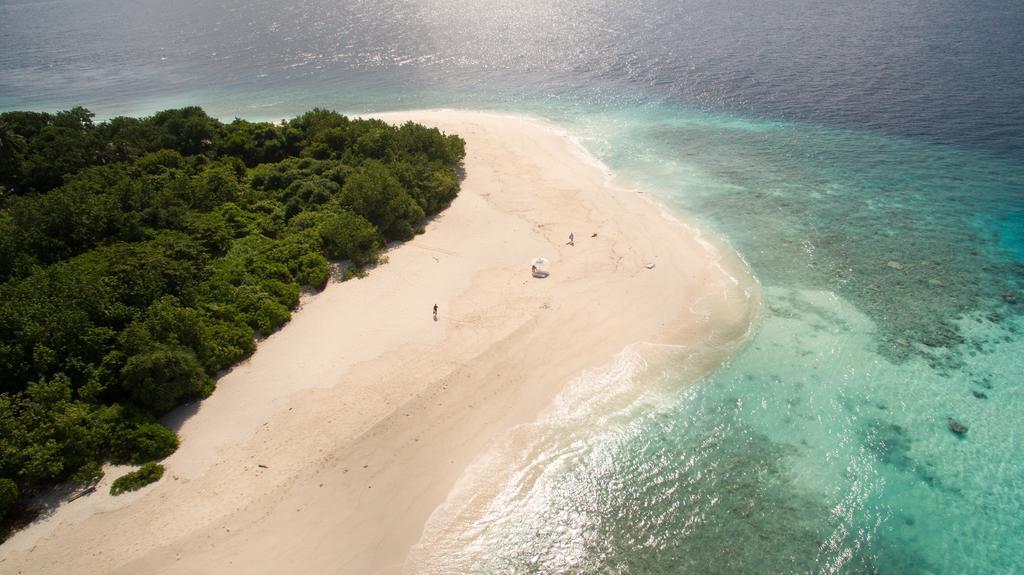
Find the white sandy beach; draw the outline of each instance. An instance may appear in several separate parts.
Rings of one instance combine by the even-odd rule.
[[[181,448],[164,462],[168,471],[160,482],[135,494],[113,498],[106,494],[109,477],[96,493],[70,503],[0,546],[0,573],[399,573],[432,511],[441,504],[464,469],[505,430],[533,419],[576,374],[604,364],[629,344],[640,341],[689,345],[722,344],[698,371],[713,369],[748,330],[760,304],[757,287],[742,261],[725,246],[665,212],[641,193],[610,185],[607,173],[557,129],[533,119],[471,112],[425,111],[382,115],[387,121],[415,121],[463,136],[467,142],[466,175],[459,198],[427,226],[427,233],[388,252],[389,261],[364,279],[330,284],[324,292],[307,299],[288,325],[261,343],[255,355],[222,378],[213,397],[173,415],[180,424]],[[550,278],[532,279],[529,264],[538,255],[549,259]],[[439,321],[432,321],[431,306],[439,305]],[[571,231],[576,245],[566,245]]]

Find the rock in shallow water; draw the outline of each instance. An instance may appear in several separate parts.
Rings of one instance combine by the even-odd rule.
[[[968,430],[968,427],[964,425],[953,417],[949,417],[948,424],[951,431],[959,436],[965,435]]]

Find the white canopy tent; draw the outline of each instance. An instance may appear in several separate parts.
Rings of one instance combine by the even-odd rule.
[[[548,270],[548,260],[542,257],[537,257],[532,260],[531,267],[533,277],[540,278],[546,278],[550,273]]]

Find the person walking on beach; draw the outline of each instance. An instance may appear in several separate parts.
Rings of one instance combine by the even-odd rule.
[[[568,245],[573,246],[574,246],[574,233],[572,232],[570,232],[569,236],[569,240]]]
[[[433,306],[433,320],[436,321],[438,320],[438,305],[435,303]]]

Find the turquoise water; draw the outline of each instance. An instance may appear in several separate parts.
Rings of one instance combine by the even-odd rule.
[[[641,376],[635,383],[648,389],[626,405],[609,405],[599,418],[586,410],[575,419],[552,418],[520,432],[541,435],[542,443],[512,459],[521,473],[478,473],[481,482],[505,481],[495,504],[454,531],[470,535],[452,544],[428,531],[425,554],[438,572],[789,573],[1006,573],[1021,569],[1020,433],[1005,426],[1019,411],[1021,392],[1011,389],[980,401],[964,391],[974,382],[938,376],[921,360],[894,365],[875,351],[877,330],[868,318],[829,293],[770,288],[765,291],[771,306],[756,336],[729,364],[690,390],[670,392],[662,373],[657,387]],[[988,358],[974,363],[994,381],[1010,381],[1019,370],[1010,359],[1024,350],[1018,341],[998,346]],[[947,430],[945,417],[952,412],[970,424],[969,439],[960,440]],[[436,520],[440,529],[459,519],[445,509]]]
[[[529,448],[499,448],[504,464],[475,470],[478,482],[502,484],[484,511],[457,498],[437,514],[420,550],[425,565],[441,565],[435,572],[782,573],[1012,573],[1024,569],[1024,447],[1019,415],[1024,405],[1024,342],[1018,297],[1024,277],[1020,248],[1021,168],[1015,163],[949,148],[812,126],[660,109],[594,112],[560,116],[578,138],[630,183],[658,191],[663,200],[703,219],[727,237],[746,258],[765,288],[765,311],[755,334],[727,365],[688,388],[686,373],[615,373],[617,384],[633,388],[628,400],[607,399],[609,386],[590,386],[574,416],[561,413],[517,433],[544,438]],[[948,430],[949,416],[970,427],[963,439]],[[487,493],[485,486],[466,480],[465,491]],[[693,358],[675,360],[680,371]]]
[[[319,105],[351,113],[435,106],[538,114],[563,126],[627,185],[642,188],[721,234],[746,258],[764,288],[764,314],[753,335],[725,366],[695,383],[689,369],[700,350],[677,350],[667,366],[644,363],[653,350],[640,346],[570,386],[548,417],[511,433],[464,478],[450,504],[436,513],[414,558],[425,573],[1024,573],[1024,319],[1024,53],[1019,48],[1024,12],[1007,3],[940,0],[876,3],[769,0],[758,2],[566,0],[515,3],[424,0],[340,2],[49,0],[3,3],[0,13],[0,109],[53,109],[83,104],[108,117],[197,103],[222,118],[280,119]],[[950,416],[970,427],[962,438],[948,430]]]

